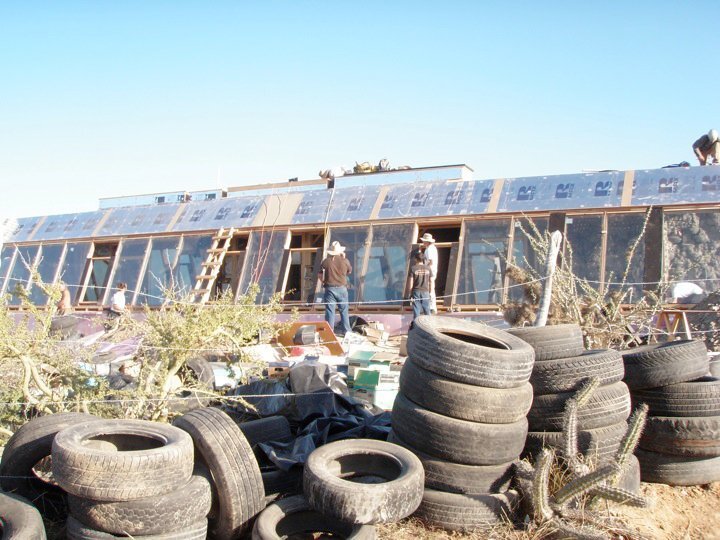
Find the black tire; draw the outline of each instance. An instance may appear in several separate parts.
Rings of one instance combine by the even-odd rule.
[[[70,513],[73,517],[90,528],[119,535],[155,535],[186,529],[206,518],[211,508],[211,490],[209,481],[201,475],[193,475],[187,484],[168,494],[122,502],[103,502],[81,498],[70,495],[68,500]]]
[[[601,462],[610,459],[615,455],[628,428],[627,422],[623,421],[606,427],[578,431],[578,443],[579,451],[587,458]],[[544,447],[552,448],[561,452],[565,449],[563,443],[564,437],[561,432],[528,432],[525,449],[528,454],[535,455]]]
[[[261,468],[261,472],[265,495],[266,497],[290,495],[294,495],[302,492],[302,468],[299,466],[294,466],[288,471],[284,471],[276,467]]]
[[[456,381],[474,385],[495,388],[511,388],[521,386],[529,380],[534,360],[534,352],[526,342],[501,330],[477,323],[448,317],[432,316],[420,316],[414,322],[414,326],[408,337],[408,355],[419,367]]]
[[[79,324],[82,319],[72,314],[64,315],[54,316],[51,321],[49,329],[49,335],[60,337],[60,339],[73,339],[79,337]]]
[[[304,467],[303,490],[311,506],[320,513],[351,523],[360,524],[369,524],[395,522],[408,516],[416,510],[422,498],[424,479],[423,467],[418,458],[408,450],[388,442],[369,439],[349,439],[330,443],[318,448],[311,453]]]
[[[427,409],[446,416],[477,422],[500,424],[515,422],[525,417],[531,406],[533,398],[533,388],[527,383],[519,387],[510,389],[488,388],[457,382],[426,370],[416,365],[409,357],[403,366],[400,376],[400,391],[410,400]]]
[[[79,497],[103,501],[126,501],[170,493],[190,480],[193,468],[193,440],[181,430],[166,424],[141,420],[96,420],[66,428],[55,437],[52,447],[52,469],[56,482],[69,493]],[[118,450],[87,446],[89,441],[100,440],[112,442]]]
[[[415,517],[432,526],[459,532],[488,531],[504,523],[515,521],[519,498],[518,492],[513,490],[496,494],[467,495],[448,493],[434,490],[426,489],[421,504],[415,513]]]
[[[184,529],[155,535],[131,536],[137,540],[204,540],[207,536],[207,532],[208,526],[207,519],[203,519]],[[110,540],[118,538],[128,538],[128,535],[114,535],[110,533],[96,530],[86,526],[70,515],[67,520],[66,525],[67,540]]]
[[[289,442],[293,437],[289,422],[285,416],[272,416],[265,418],[239,423],[238,425],[246,438],[249,444],[253,447],[260,443],[271,442]]]
[[[648,417],[640,440],[639,447],[646,450],[671,455],[699,457],[715,457],[720,456],[720,416],[712,417]]]
[[[192,411],[175,420],[174,424],[190,434],[195,445],[197,459],[203,462],[212,475],[213,481],[213,510],[209,518],[209,528],[212,535],[219,540],[233,539],[243,534],[252,518],[264,508],[264,491],[260,469],[250,446],[237,424],[226,414],[216,408],[205,408]]]
[[[297,495],[276,502],[268,506],[257,518],[252,533],[252,540],[279,540],[303,533],[329,533],[334,538],[353,540],[374,540],[376,536],[374,527],[370,525],[358,525],[345,522],[323,515],[313,509],[303,495]]]
[[[625,375],[624,379],[630,390],[652,388],[691,381],[707,375],[709,368],[709,364],[706,347],[702,341],[684,340],[643,346],[622,351],[623,359],[625,366]]]
[[[587,430],[612,425],[627,419],[631,411],[631,403],[630,394],[626,385],[622,381],[606,386],[601,386],[595,391],[586,405],[577,411],[577,424],[579,429]],[[564,412],[567,401],[574,396],[574,392],[563,393],[542,395],[535,396],[532,407],[527,416],[529,426],[531,431],[562,431]]]
[[[37,509],[27,500],[17,495],[13,494],[0,493],[0,537],[4,540],[46,540],[46,533],[42,518]]]
[[[184,390],[169,398],[167,406],[169,410],[178,413],[184,413],[198,408],[207,407],[213,399],[206,394],[214,391],[215,378],[212,367],[207,360],[201,357],[196,357],[188,360],[178,373],[182,380],[190,381],[191,385],[196,385],[198,390],[190,389]]]
[[[51,454],[53,440],[59,431],[78,424],[97,419],[97,417],[81,413],[60,413],[39,417],[31,420],[18,429],[8,441],[3,452],[0,464],[0,485],[4,491],[16,493],[32,501],[44,516],[50,519],[61,519],[67,514],[66,493],[58,486],[42,479],[33,472],[34,466]]]
[[[534,349],[536,362],[578,356],[582,354],[584,347],[582,331],[578,324],[559,324],[540,327],[524,327],[510,328],[508,332],[528,343]]]
[[[623,380],[624,368],[622,357],[616,350],[606,349],[586,351],[577,356],[539,362],[535,363],[530,381],[536,394],[550,394],[564,392],[576,391],[585,380],[592,378],[598,378],[601,385],[609,385]]]
[[[649,408],[649,414],[653,416],[682,417],[720,416],[720,379],[707,376],[688,382],[669,385],[663,387],[632,391],[633,402],[647,404]]]
[[[398,437],[395,433],[391,432],[388,438],[388,442],[402,446],[414,453],[422,462],[425,473],[425,487],[441,491],[472,495],[503,492],[508,489],[514,474],[514,462],[509,462],[498,465],[478,466],[458,464],[436,458],[413,448]]]
[[[413,447],[425,453],[448,461],[470,465],[497,465],[515,460],[522,451],[527,431],[527,420],[523,418],[517,422],[509,424],[486,424],[450,418],[425,409],[415,404],[399,393],[395,400],[392,413],[393,429],[401,439]]]
[[[706,458],[697,458],[667,455],[638,449],[635,453],[640,463],[641,469],[641,477],[643,482],[658,483],[681,486],[700,485],[720,481],[720,457]]]

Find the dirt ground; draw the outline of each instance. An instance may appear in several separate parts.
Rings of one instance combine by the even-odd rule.
[[[720,483],[714,483],[706,486],[674,487],[664,485],[643,483],[640,492],[650,501],[650,507],[646,509],[622,507],[614,504],[605,509],[608,514],[622,521],[628,529],[628,534],[614,537],[626,540],[720,540]],[[378,539],[383,540],[446,540],[450,539],[481,540],[489,539],[502,540],[539,540],[544,536],[538,532],[530,533],[503,527],[488,533],[461,534],[429,529],[416,520],[410,519],[399,523],[378,526]]]

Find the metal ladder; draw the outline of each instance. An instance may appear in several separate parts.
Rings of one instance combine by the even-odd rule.
[[[205,261],[201,263],[202,269],[201,273],[196,276],[196,282],[192,291],[195,302],[205,303],[209,300],[212,289],[225,257],[231,245],[231,241],[235,231],[235,228],[220,228],[216,234],[212,239],[211,247],[207,250],[207,257]]]

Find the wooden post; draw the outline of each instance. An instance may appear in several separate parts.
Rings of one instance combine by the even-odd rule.
[[[546,279],[543,290],[543,293],[534,326],[541,327],[546,325],[551,299],[553,275],[556,267],[557,258],[563,234],[559,231],[554,231],[551,235],[549,248],[546,263],[545,275]]]

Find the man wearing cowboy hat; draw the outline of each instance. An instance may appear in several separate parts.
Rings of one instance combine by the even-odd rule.
[[[325,319],[334,329],[335,317],[335,306],[337,305],[339,311],[344,335],[350,332],[349,312],[347,282],[347,277],[352,271],[352,267],[344,255],[345,249],[338,241],[333,241],[327,252],[327,257],[322,261],[319,277],[322,281],[325,290],[323,300],[325,307]]]
[[[692,144],[693,151],[698,159],[700,165],[708,165],[720,163],[720,137],[717,130],[711,129],[707,134],[703,135]]]
[[[425,263],[430,268],[430,311],[433,315],[437,313],[435,285],[438,267],[438,253],[437,248],[435,245],[435,240],[431,234],[426,232],[418,241],[422,243],[422,247]]]

